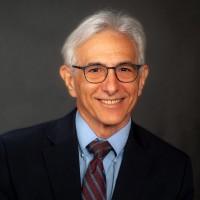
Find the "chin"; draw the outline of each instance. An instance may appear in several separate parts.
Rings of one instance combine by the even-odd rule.
[[[119,119],[119,117],[115,115],[109,116],[103,115],[105,116],[100,119],[101,123],[107,126],[123,126],[123,124],[125,125],[128,120],[124,120],[126,119],[120,117]]]

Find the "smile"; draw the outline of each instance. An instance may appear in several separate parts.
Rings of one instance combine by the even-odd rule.
[[[110,100],[104,99],[100,99],[101,102],[108,105],[113,105],[118,103],[122,101],[122,99],[108,99]]]

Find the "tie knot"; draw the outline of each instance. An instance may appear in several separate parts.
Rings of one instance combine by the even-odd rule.
[[[91,153],[93,153],[95,158],[103,159],[113,148],[112,147],[108,141],[95,140],[93,141],[88,145],[87,146],[88,151]]]

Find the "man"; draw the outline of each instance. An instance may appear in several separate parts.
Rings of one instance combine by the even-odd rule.
[[[142,91],[149,72],[149,66],[144,62],[145,38],[141,23],[129,16],[109,11],[100,11],[84,20],[71,34],[67,39],[63,47],[62,52],[64,59],[64,63],[60,68],[60,74],[66,85],[71,96],[76,98],[76,109],[63,118],[31,127],[10,132],[2,136],[0,142],[0,200],[6,200],[57,199],[112,200],[151,200],[191,200],[193,196],[192,171],[189,158],[185,154],[154,136],[146,130],[135,124],[131,119],[131,114]]]

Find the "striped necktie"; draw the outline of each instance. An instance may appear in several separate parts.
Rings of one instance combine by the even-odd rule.
[[[112,146],[106,141],[102,141],[96,140],[92,142],[87,146],[88,151],[94,155],[93,159],[90,163],[86,172],[85,176],[83,180],[82,189],[82,196],[83,200],[106,200],[106,179],[103,165],[103,161],[104,157],[108,154],[111,149],[112,151]]]

